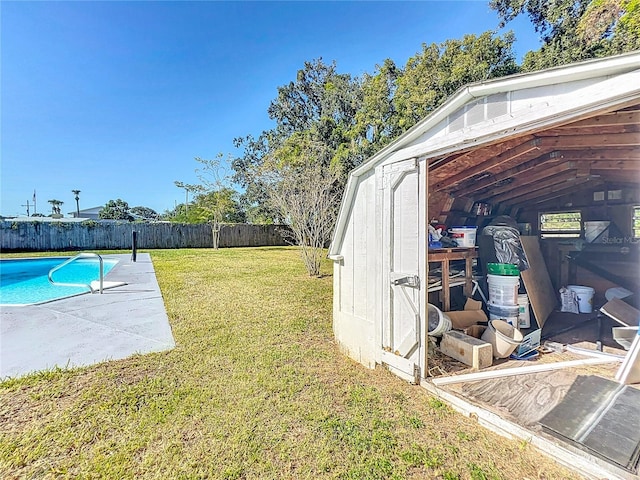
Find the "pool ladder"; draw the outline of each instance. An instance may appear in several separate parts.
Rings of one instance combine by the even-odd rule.
[[[95,253],[81,253],[56,266],[48,272],[48,279],[51,284],[78,287],[88,287],[92,294],[98,291],[102,294],[103,293],[104,273],[103,260],[101,256]],[[61,282],[55,282],[52,277],[53,273],[58,270],[78,259],[89,257],[98,257],[100,266],[99,286],[99,290],[95,290],[90,284],[84,284]]]

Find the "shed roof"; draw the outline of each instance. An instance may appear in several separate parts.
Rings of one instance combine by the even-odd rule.
[[[505,199],[506,189],[513,189],[516,185],[506,186],[499,172],[526,172],[530,179],[534,173],[532,167],[541,166],[540,172],[553,171],[564,183],[569,178],[593,179],[604,173],[620,181],[637,182],[636,178],[619,174],[629,160],[639,165],[640,133],[640,52],[582,62],[541,71],[470,84],[460,89],[436,110],[352,172],[349,177],[329,254],[339,255],[346,224],[357,190],[358,177],[383,164],[411,158],[427,158],[429,162],[429,189],[450,193],[497,201]],[[572,164],[571,160],[586,159],[592,162]],[[542,198],[550,192],[538,192],[535,198]],[[563,169],[571,172],[562,175]]]

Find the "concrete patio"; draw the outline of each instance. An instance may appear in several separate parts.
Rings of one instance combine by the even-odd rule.
[[[150,255],[145,253],[137,255],[137,261],[133,262],[129,254],[107,255],[103,258],[116,258],[120,262],[105,276],[108,282],[125,282],[125,285],[104,290],[103,294],[86,294],[38,305],[14,307],[3,306],[0,313],[0,379],[22,376],[34,372],[58,367],[67,368],[92,365],[103,361],[122,359],[137,353],[141,354],[172,349],[175,344]]]

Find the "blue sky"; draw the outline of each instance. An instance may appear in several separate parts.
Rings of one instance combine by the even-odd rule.
[[[184,191],[174,185],[174,181],[196,182],[194,157],[213,158],[219,153],[234,153],[233,138],[261,132],[273,126],[266,113],[270,102],[277,96],[277,87],[292,81],[305,62],[321,57],[327,62],[336,61],[339,72],[357,75],[371,72],[388,57],[401,66],[425,44],[497,28],[498,16],[488,8],[488,1],[414,2],[205,2],[22,2],[0,2],[1,37],[0,213],[6,216],[25,215],[27,200],[33,209],[33,191],[37,193],[37,212],[51,214],[49,199],[62,200],[65,214],[76,209],[71,189],[80,189],[80,209],[99,206],[119,197],[133,206],[147,206],[161,213],[184,201]],[[532,26],[524,19],[506,26],[517,34],[515,47],[519,60],[525,52],[540,46]]]

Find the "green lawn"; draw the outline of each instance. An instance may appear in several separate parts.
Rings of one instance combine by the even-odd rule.
[[[331,331],[332,278],[330,262],[323,265],[326,277],[308,278],[297,251],[290,248],[151,251],[177,345],[173,351],[136,357],[75,370],[46,372],[0,383],[0,478],[85,478],[214,479],[339,478],[352,479],[403,478],[484,479],[545,479],[576,478],[521,441],[508,441],[478,426],[474,421],[457,414],[422,389],[408,384],[381,368],[369,371],[339,353]]]

